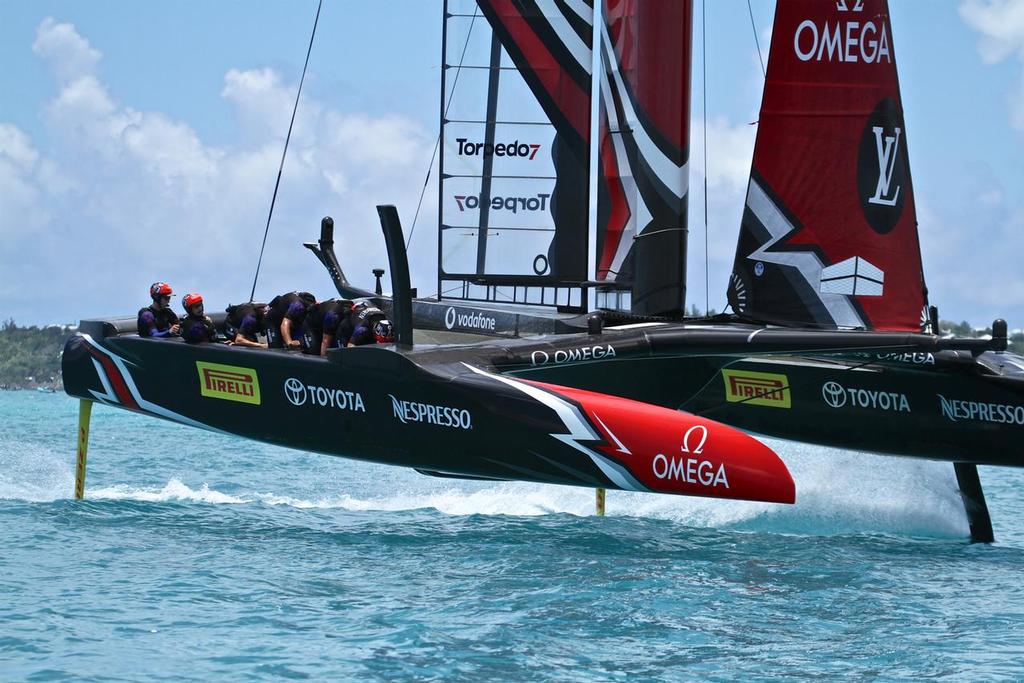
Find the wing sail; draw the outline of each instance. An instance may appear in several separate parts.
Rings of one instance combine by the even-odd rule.
[[[592,0],[448,0],[445,11],[440,213],[439,282],[442,298],[543,304],[585,308],[584,284],[588,279],[588,231],[590,115],[593,9]]]
[[[778,3],[750,180],[728,297],[735,312],[766,321],[827,327],[918,331],[927,304],[907,148],[906,136],[887,0],[792,0]]]
[[[692,19],[692,0],[641,1],[637,0],[603,0],[600,42],[602,61],[599,92],[598,207],[595,279],[606,286],[599,290],[599,304],[607,308],[631,310],[637,314],[670,315],[684,311],[685,297]]]

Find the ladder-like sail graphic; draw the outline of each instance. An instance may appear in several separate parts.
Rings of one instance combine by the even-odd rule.
[[[735,312],[771,322],[887,330],[919,330],[926,299],[904,123],[887,1],[883,0],[789,0],[778,3],[749,187],[728,298]]]
[[[593,9],[592,0],[446,0],[445,7],[442,90],[442,148],[439,208],[439,288],[442,298],[480,301],[553,305],[580,310],[587,306],[590,115]]]
[[[600,307],[631,310],[636,314],[671,315],[682,313],[685,301],[692,18],[692,0],[667,0],[655,2],[636,0],[604,0],[600,40],[602,60],[599,96],[598,202],[597,230],[596,279],[606,286],[597,290]]]

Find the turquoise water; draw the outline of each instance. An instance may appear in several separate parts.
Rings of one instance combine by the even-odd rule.
[[[851,675],[882,680],[927,677],[954,679],[1024,678],[1024,472],[982,469],[998,542],[990,546],[967,544],[967,528],[949,464],[903,461],[772,441],[794,472],[799,503],[788,507],[609,492],[607,518],[592,517],[593,492],[587,489],[437,480],[403,470],[263,446],[98,406],[94,409],[86,502],[72,501],[77,402],[61,394],[0,393],[0,680],[195,680],[248,679],[508,681],[827,678]]]

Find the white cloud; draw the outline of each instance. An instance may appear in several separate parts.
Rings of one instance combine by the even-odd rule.
[[[978,50],[985,62],[991,64],[999,62],[1016,53],[1019,57],[1024,57],[1024,3],[1019,0],[964,0],[959,7],[959,12],[963,21],[981,34],[978,45]]]
[[[297,83],[284,83],[273,69],[231,70],[225,75],[221,96],[231,103],[244,132],[239,143],[224,148],[207,144],[189,124],[155,111],[140,111],[117,101],[95,69],[102,56],[71,25],[48,19],[40,24],[33,49],[54,74],[58,92],[44,109],[51,145],[43,154],[27,134],[9,123],[0,126],[0,297],[25,309],[8,311],[18,320],[38,321],[41,310],[61,321],[115,313],[132,313],[145,302],[148,285],[154,280],[169,280],[179,293],[201,289],[212,310],[248,297]],[[374,203],[394,203],[410,213],[415,204],[432,147],[433,135],[400,116],[373,117],[328,109],[304,94],[289,150],[256,296],[267,298],[278,292],[303,287],[326,297],[333,293],[328,277],[300,243],[317,237],[320,217],[330,213],[336,220],[340,256],[348,275],[357,283],[372,287],[371,267],[387,264]],[[422,286],[432,281],[435,251],[428,249],[411,265]],[[37,284],[31,303],[12,296],[27,280]],[[75,297],[66,296],[69,278],[78,282]]]
[[[34,53],[46,60],[59,82],[64,83],[93,74],[101,56],[83,37],[79,35],[71,23],[57,23],[53,18],[47,17],[37,29],[37,36],[32,47]]]
[[[978,45],[978,52],[986,64],[996,64],[1016,55],[1018,62],[1024,63],[1024,0],[964,0],[959,7],[960,16],[965,23],[980,34]],[[1011,108],[1010,123],[1015,129],[1024,131],[1024,69],[1022,69],[1015,88],[1007,94]]]

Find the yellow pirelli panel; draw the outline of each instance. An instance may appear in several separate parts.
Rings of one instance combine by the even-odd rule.
[[[201,396],[256,405],[261,405],[260,387],[256,370],[250,368],[197,361],[196,366],[199,373]]]
[[[743,370],[723,369],[722,373],[724,381],[727,402],[790,409],[791,405],[791,392],[787,376],[782,374],[766,373]]]

